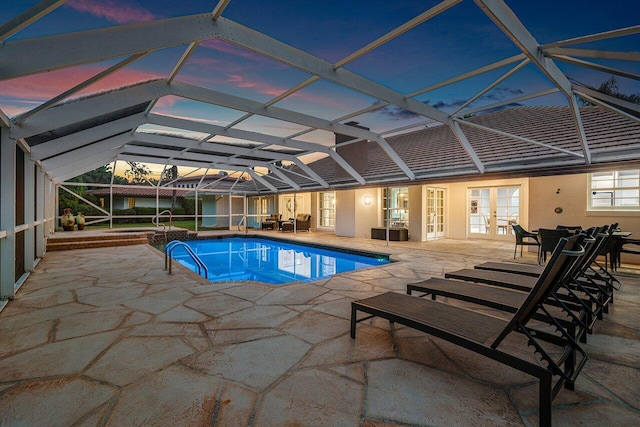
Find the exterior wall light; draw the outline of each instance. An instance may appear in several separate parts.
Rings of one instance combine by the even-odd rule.
[[[364,200],[364,204],[366,205],[370,205],[371,203],[371,197],[369,196],[365,196]]]

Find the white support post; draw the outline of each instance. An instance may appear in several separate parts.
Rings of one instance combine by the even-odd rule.
[[[53,181],[47,176],[46,195],[47,202],[45,207],[46,211],[46,215],[48,222],[48,231],[47,236],[55,233],[56,223],[56,205],[55,186]]]
[[[45,212],[46,212],[45,205],[47,203],[47,199],[45,195],[45,183],[44,174],[40,167],[36,166],[36,186],[35,197],[36,205],[35,218],[39,223],[38,227],[34,229],[35,235],[35,243],[36,247],[35,251],[35,255],[38,259],[43,257],[46,249],[45,240],[46,236],[47,224]]]
[[[228,217],[229,225],[228,223],[229,230],[232,230],[233,224],[232,225],[233,217],[233,205],[232,194],[230,191],[228,194]]]
[[[35,267],[35,252],[34,254],[35,243],[35,177],[34,173],[35,169],[35,164],[28,154],[25,154],[24,161],[24,224],[28,227],[24,231],[24,259],[25,271],[32,272]]]
[[[198,185],[195,190],[195,200],[194,204],[195,206],[195,213],[194,211],[195,221],[194,230],[197,234],[198,230],[198,222],[199,218],[198,213]],[[202,177],[201,180],[202,182]]]
[[[54,226],[53,224],[54,233],[58,228],[58,222],[60,209],[59,202],[59,186],[60,185],[56,184],[52,187],[53,196],[55,201],[54,206],[54,210],[52,218],[53,220]]]
[[[16,166],[15,162],[16,158],[16,145],[14,141],[9,138],[9,128],[0,127],[0,230],[6,232],[6,237],[0,240],[0,300],[14,299],[15,293],[14,289],[15,283],[15,197],[16,193],[15,180]]]

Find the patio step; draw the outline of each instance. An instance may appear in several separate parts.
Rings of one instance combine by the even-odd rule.
[[[52,251],[93,248],[106,247],[136,245],[149,243],[146,232],[138,232],[134,233],[112,233],[90,234],[83,235],[79,232],[69,236],[57,236],[47,239],[47,251]]]

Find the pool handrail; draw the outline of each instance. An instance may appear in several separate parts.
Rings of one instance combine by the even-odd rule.
[[[208,279],[209,275],[207,266],[204,263],[187,244],[183,242],[178,240],[174,240],[166,245],[165,250],[165,270],[169,269],[167,273],[172,274],[172,257],[171,257],[173,249],[178,246],[183,247],[188,254],[189,254],[196,264],[198,268],[198,274],[202,274],[203,270],[205,274],[204,277]]]
[[[169,228],[171,231],[172,225],[172,211],[170,210],[164,210],[152,218],[152,223],[156,222],[155,223],[156,227],[159,227],[160,216],[166,213],[170,214],[169,215]],[[165,229],[166,231],[166,226]]]

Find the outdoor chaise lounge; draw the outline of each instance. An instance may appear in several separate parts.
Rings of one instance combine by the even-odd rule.
[[[352,302],[351,319],[351,338],[356,338],[356,323],[378,316],[440,338],[533,376],[539,379],[539,424],[546,426],[551,425],[551,402],[563,386],[573,390],[575,380],[587,359],[586,354],[560,325],[555,324],[557,335],[535,330],[528,325],[535,312],[543,308],[543,304],[557,282],[564,277],[576,256],[582,255],[585,251],[577,245],[577,237],[569,239],[562,239],[552,254],[549,262],[521,306],[509,321],[484,313],[431,300],[392,292],[388,292],[374,297]],[[510,351],[503,341],[514,332],[523,333],[527,338],[528,346],[532,346],[542,360],[540,364],[516,356]],[[359,311],[369,313],[366,317],[357,319]],[[547,343],[553,343],[553,349],[549,351]],[[544,334],[544,341],[539,338]]]
[[[421,297],[430,296],[434,299],[439,296],[462,301],[514,314],[524,301],[528,292],[505,287],[498,287],[481,283],[433,277],[429,279],[407,285],[407,294],[411,295],[415,292],[419,292]],[[556,293],[559,286],[566,286],[573,276],[579,272],[586,256],[593,250],[594,239],[586,239],[586,234],[581,234],[578,243],[586,248],[584,255],[575,259],[563,280],[557,282],[551,295],[545,302],[546,309],[544,313],[537,312],[533,318],[540,321],[549,322],[548,316],[553,316],[558,323],[575,339],[586,343],[586,334],[590,331],[593,324],[593,313],[578,302],[570,301]],[[531,278],[525,275],[519,278],[525,282],[531,282]]]
[[[598,228],[592,228],[587,233],[591,239],[588,251],[582,259],[580,263],[575,265],[569,281],[565,284],[563,293],[557,296],[569,304],[579,304],[589,312],[588,328],[590,329],[595,319],[602,319],[602,313],[607,311],[608,304],[612,301],[613,285],[612,281],[601,275],[591,267],[600,249],[606,242],[609,237],[607,233],[598,233]],[[527,265],[519,265],[507,263],[485,263],[477,266],[473,269],[466,269],[445,273],[446,278],[486,284],[494,286],[509,288],[527,292],[535,283],[543,267]],[[586,273],[591,269],[591,274]]]

